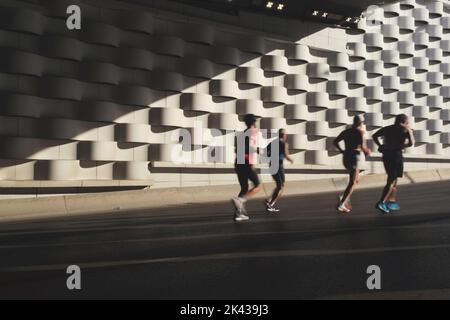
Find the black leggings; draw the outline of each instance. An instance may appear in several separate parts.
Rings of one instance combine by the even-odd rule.
[[[246,195],[249,191],[249,180],[253,183],[254,187],[256,187],[260,185],[260,181],[256,171],[255,171],[251,165],[246,164],[242,165],[239,164],[235,166],[235,170],[241,187],[241,190],[238,197],[242,197]]]

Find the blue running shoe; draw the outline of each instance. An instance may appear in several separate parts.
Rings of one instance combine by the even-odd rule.
[[[387,206],[390,211],[399,211],[400,209],[400,207],[398,203],[393,201],[392,201],[390,202],[389,202]]]
[[[386,204],[386,203],[380,201],[376,206],[376,210],[377,209],[382,212],[380,213],[386,214],[390,213],[390,210]]]

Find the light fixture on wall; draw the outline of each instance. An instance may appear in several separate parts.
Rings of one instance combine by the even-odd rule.
[[[339,14],[324,11],[320,10],[313,10],[309,12],[312,18],[312,19],[317,20],[323,23],[328,23],[341,26],[344,27],[354,27],[361,21],[362,17],[360,16],[346,16]]]
[[[359,23],[361,19],[361,17],[348,17],[343,21],[342,21],[341,25],[348,26],[355,25]]]
[[[313,10],[312,12],[312,16],[317,17],[323,18],[327,18],[329,14],[329,13],[324,11],[318,10]]]
[[[278,11],[282,11],[285,10],[286,6],[286,4],[281,2],[267,1],[265,7],[268,9],[274,9]]]

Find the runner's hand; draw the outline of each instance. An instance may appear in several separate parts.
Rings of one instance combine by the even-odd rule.
[[[401,124],[401,125],[404,129],[408,131],[412,131],[409,125],[410,124]]]

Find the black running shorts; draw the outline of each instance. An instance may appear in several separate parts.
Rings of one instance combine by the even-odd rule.
[[[245,164],[236,164],[235,169],[241,187],[241,191],[239,195],[240,196],[244,196],[249,190],[249,179],[255,187],[260,185],[261,184],[257,173],[253,168],[251,165]]]
[[[391,179],[395,179],[403,177],[404,173],[404,163],[403,152],[401,151],[384,151],[383,154],[383,159],[384,165],[386,172]]]

